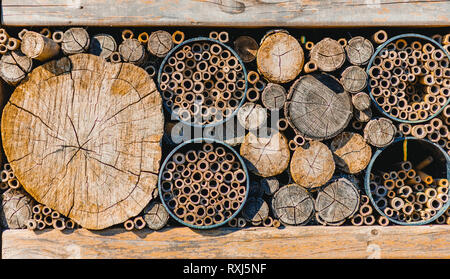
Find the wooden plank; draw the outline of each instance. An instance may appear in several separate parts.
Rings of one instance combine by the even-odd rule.
[[[51,230],[36,232],[25,230],[8,230],[3,233],[2,259],[23,258],[209,258],[374,258],[450,258],[450,226],[442,225],[429,226],[404,227],[398,226],[378,227],[380,226],[364,227],[345,226],[341,227],[307,226],[303,227],[288,227],[283,229],[265,228],[261,227],[257,228],[240,229],[225,228],[206,231],[193,230],[186,228],[170,228],[157,232],[146,230],[134,232],[128,232],[123,229],[112,229],[101,231],[76,230],[70,233]]]
[[[51,26],[60,25],[64,26],[77,25],[110,26],[177,26],[184,25],[213,26],[282,26],[289,27],[362,26],[448,26],[450,22],[450,1],[442,0],[326,0],[319,1],[305,0],[194,0],[113,0],[2,0],[2,24],[17,26]]]

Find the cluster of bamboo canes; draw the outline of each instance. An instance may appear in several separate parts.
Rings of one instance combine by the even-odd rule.
[[[449,61],[445,53],[440,49],[430,43],[423,44],[419,41],[415,41],[409,42],[404,39],[398,39],[396,42],[390,43],[380,51],[373,61],[373,65],[369,70],[371,93],[380,107],[386,112],[393,116],[403,120],[409,120],[413,121],[426,119],[430,116],[438,112],[446,103],[450,95],[450,66]]]
[[[141,216],[136,216],[138,217],[131,218],[123,223],[125,229],[129,231],[133,230],[134,229],[141,230],[146,227],[146,223],[143,217]]]
[[[249,71],[247,75],[247,79],[249,86],[247,90],[247,101],[252,102],[257,102],[261,99],[261,94],[266,86],[267,85],[265,81],[263,81],[259,74],[255,71]]]
[[[408,223],[431,219],[448,201],[448,190],[449,184],[447,179],[441,178],[433,178],[422,170],[433,162],[433,157],[429,156],[415,166],[409,161],[403,161],[395,164],[390,172],[386,172],[380,171],[376,174],[370,173],[370,190],[378,207],[389,217],[399,221]]]
[[[258,223],[249,223],[253,226],[259,226],[261,225],[265,227],[273,227],[277,228],[281,226],[281,222],[277,219],[274,218],[270,216],[267,216],[262,222]],[[248,223],[246,219],[242,217],[235,217],[228,221],[228,226],[235,228],[242,228],[246,227]]]
[[[0,190],[6,190],[10,188],[13,189],[17,189],[22,186],[21,185],[17,178],[15,176],[10,164],[6,163],[5,165],[4,163],[4,168],[0,173],[0,181],[1,179],[0,186]]]
[[[57,230],[72,229],[76,229],[77,225],[74,221],[65,217],[58,212],[54,210],[47,206],[41,204],[37,204],[32,208],[33,218],[27,221],[26,225],[28,229],[33,230],[42,230],[48,227],[51,227]]]
[[[19,48],[21,43],[21,42],[20,38],[13,38],[15,37],[10,36],[4,28],[0,28],[0,55],[4,55],[5,54],[9,51],[13,51]],[[48,30],[49,29],[45,28],[47,30],[43,30],[42,29],[41,34],[45,34],[42,32],[47,32]],[[20,37],[20,33],[19,36]]]
[[[162,182],[161,187],[163,200],[171,211],[179,218],[187,223],[199,226],[209,226],[215,224],[221,223],[231,217],[235,211],[239,209],[244,201],[246,193],[246,182],[247,178],[240,163],[234,154],[228,151],[223,146],[216,146],[210,143],[203,143],[201,150],[196,150],[192,149],[185,152],[179,152],[175,153],[162,171]]]
[[[377,223],[378,224],[382,226],[386,226],[390,224],[389,219],[384,216],[378,215],[378,217],[375,211],[374,211],[372,206],[370,204],[370,200],[367,195],[361,195],[361,202],[360,207],[358,212],[352,216],[351,221],[352,225],[358,226],[365,225],[369,225],[367,226],[374,225],[376,221]]]
[[[164,101],[180,119],[186,122],[202,125],[221,121],[231,115],[237,108],[244,95],[246,84],[245,77],[242,66],[239,61],[230,51],[215,43],[205,41],[203,42],[195,42],[185,46],[168,58],[161,75],[160,87]]]
[[[450,150],[450,133],[448,128],[449,126],[449,120],[448,116],[443,116],[447,113],[450,113],[450,105],[444,110],[442,118],[435,118],[431,120],[425,124],[420,124],[412,125],[408,123],[400,123],[398,126],[398,130],[405,136],[412,136],[418,138],[425,138],[435,143],[441,147],[445,150]]]

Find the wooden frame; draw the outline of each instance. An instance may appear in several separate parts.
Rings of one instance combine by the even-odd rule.
[[[296,258],[450,258],[450,226],[441,225],[431,226],[390,226],[386,227],[374,226],[366,226],[358,227],[352,226],[334,227],[316,226],[288,227],[281,229],[258,227],[243,229],[224,228],[211,230],[193,230],[183,227],[169,228],[156,232],[148,230],[129,232],[122,229],[110,229],[102,231],[90,231],[81,229],[71,232],[52,230],[39,231],[17,230],[7,230],[3,232],[2,251],[2,259],[23,258],[201,258],[205,259],[220,258],[279,258],[283,259]]]
[[[278,0],[263,1],[249,0],[158,0],[154,1],[102,0],[3,0],[1,4],[1,24],[13,26],[63,26],[80,25],[103,26],[188,26],[195,25],[199,26],[256,27],[268,26],[289,27],[384,26],[448,26],[450,22],[450,2],[442,0],[426,0],[422,1],[400,0],[325,0],[321,1],[289,0],[284,1]]]

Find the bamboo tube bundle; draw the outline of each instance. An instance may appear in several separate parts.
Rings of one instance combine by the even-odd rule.
[[[218,143],[207,141],[200,143],[190,143],[184,144],[166,160],[163,170],[160,192],[163,202],[170,214],[185,225],[201,228],[207,228],[213,226],[217,226],[229,221],[230,217],[236,214],[242,207],[247,194],[247,186],[248,180],[245,169],[237,155],[226,147]],[[259,224],[267,217],[268,211],[267,203],[265,206],[267,214],[261,219],[253,218],[252,212],[257,207],[254,203],[254,207],[247,207],[243,215],[247,221]]]
[[[423,122],[432,118],[447,104],[449,99],[448,93],[448,85],[444,84],[445,79],[443,77],[448,70],[449,58],[440,48],[429,42],[416,40],[414,37],[408,38],[404,38],[399,38],[377,52],[377,56],[373,60],[368,71],[369,75],[369,83],[372,95],[381,110],[393,118],[402,122],[412,121],[413,122]]]
[[[158,78],[159,83],[166,106],[176,118],[186,123],[202,126],[221,122],[231,117],[242,103],[246,93],[248,85],[243,66],[238,58],[228,46],[208,40],[191,40],[177,46],[165,60],[166,61],[162,66],[162,73]],[[259,74],[253,71],[249,75],[253,83],[248,92],[249,98],[259,99],[260,93],[266,85],[259,81]]]
[[[423,171],[433,163],[433,157],[428,156],[414,165],[409,161],[402,161],[392,165],[389,173],[381,171],[379,175],[372,173],[370,184],[374,186],[370,189],[378,208],[384,212],[387,217],[406,223],[425,221],[433,217],[448,201],[448,179],[434,178]],[[385,218],[378,218],[378,224],[383,225],[390,222],[386,222]]]

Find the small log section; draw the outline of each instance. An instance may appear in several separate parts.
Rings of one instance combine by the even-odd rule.
[[[234,42],[234,47],[240,58],[246,63],[252,62],[256,57],[259,46],[257,42],[252,37],[248,36],[239,36]]]
[[[345,48],[347,56],[348,61],[353,64],[358,66],[367,64],[371,57],[374,51],[373,44],[367,39],[361,36],[357,36],[349,40],[347,45]]]
[[[363,258],[367,259],[424,258],[443,258],[450,259],[450,226],[434,225],[432,226],[390,226],[386,227],[376,226],[343,226],[339,227],[307,226],[289,227],[279,230],[273,228],[255,227],[243,229],[225,228],[203,231],[186,228],[167,228],[157,232],[146,230],[128,232],[120,228],[96,232],[80,229],[69,234],[55,230],[45,230],[38,234],[28,230],[7,230],[3,232],[2,259],[33,258],[80,258],[89,259],[94,258],[113,259],[142,258],[200,258],[204,259],[219,258],[261,259],[268,258],[295,259],[302,258]]]
[[[63,40],[61,44],[61,47],[64,53],[68,55],[80,53],[85,52],[89,49],[90,43],[90,38],[88,32],[83,28],[71,28],[64,32],[63,36]]]
[[[91,42],[90,49],[90,53],[97,55],[104,58],[109,58],[112,53],[116,51],[117,47],[117,44],[115,40],[111,35],[105,34],[98,34],[94,36],[93,35]]]
[[[318,195],[315,201],[315,210],[317,211],[317,215],[324,223],[331,225],[340,225],[349,217],[353,215],[359,208],[360,198],[358,191],[354,185],[346,178],[341,178],[332,182],[319,191]]]
[[[7,53],[1,57],[0,64],[0,75],[2,79],[11,85],[16,85],[31,71],[32,67],[32,59],[28,57],[24,54],[18,49]]]
[[[264,89],[262,93],[261,100],[263,104],[267,109],[272,110],[279,110],[283,108],[286,100],[287,95],[286,91],[283,86],[273,83],[269,83]]]
[[[172,35],[166,31],[162,30],[157,30],[159,31],[152,32],[147,43],[147,48],[150,53],[158,57],[162,58],[171,50],[173,46]]]
[[[54,41],[38,33],[31,31],[27,31],[24,35],[22,40],[21,47],[21,51],[26,55],[31,58],[36,59],[40,61],[45,61],[50,59],[58,55],[60,51],[60,46]]]
[[[372,154],[371,148],[366,142],[362,136],[356,133],[347,132],[343,132],[331,141],[330,148],[333,153],[336,165],[339,168],[347,173],[354,174],[358,173],[366,168],[370,161]]]
[[[257,66],[260,73],[270,81],[276,83],[285,83],[294,80],[301,71],[304,63],[304,52],[298,41],[293,37],[285,32],[281,31],[269,35],[263,39],[263,41],[257,53]]]
[[[299,225],[306,224],[310,219],[313,215],[314,211],[314,204],[313,200],[309,194],[306,189],[296,184],[291,184],[289,185],[283,186],[280,190],[276,192],[273,198],[272,205],[273,212],[275,217],[280,219],[282,223],[290,225]]]
[[[353,107],[350,96],[335,78],[327,74],[315,74],[300,77],[291,87],[285,106],[285,114],[291,126],[299,133],[309,138],[321,140],[331,138],[340,133],[348,124],[351,119]]]
[[[379,118],[377,119],[373,119],[369,121],[364,129],[364,137],[368,143],[376,147],[384,147],[388,145],[393,142],[397,130],[392,121],[386,118]]]
[[[160,202],[153,201],[144,209],[143,213],[143,217],[148,227],[149,228],[153,230],[159,230],[161,229],[168,223],[170,215],[164,207]]]
[[[32,207],[34,206],[34,202],[32,198],[22,189],[10,189],[1,195],[1,204],[2,210],[0,210],[0,227],[7,229],[22,229],[26,228],[26,222],[30,219],[32,219]]]
[[[237,117],[238,120],[243,127],[248,130],[254,130],[260,127],[267,122],[267,111],[261,105],[250,102],[246,103],[238,110]]]
[[[347,68],[342,72],[341,83],[345,90],[351,93],[356,93],[361,91],[364,90],[367,85],[367,75],[365,71],[365,70],[360,67],[356,66],[351,66]]]
[[[267,218],[269,214],[269,207],[268,205],[262,198],[258,197],[250,197],[246,202],[244,207],[241,212],[243,217],[248,221],[253,223],[254,224],[259,224]]]
[[[449,1],[430,1],[387,0],[373,1],[362,0],[282,1],[220,0],[214,1],[178,0],[156,1],[135,1],[134,2],[115,0],[106,3],[99,0],[81,0],[77,1],[57,0],[2,0],[2,24],[25,26],[33,25],[50,26],[85,26],[89,25],[102,26],[188,26],[192,25],[215,26],[234,26],[238,27],[259,26],[323,27],[332,26],[448,26],[450,5]]]
[[[346,57],[345,51],[341,44],[335,40],[330,38],[324,38],[314,46],[310,53],[311,59],[317,63],[319,69],[326,72],[330,72],[338,69],[344,64]]]
[[[3,112],[2,123],[2,139],[5,153],[18,179],[29,194],[39,202],[46,205],[88,229],[102,229],[125,221],[129,218],[140,213],[152,198],[152,193],[156,186],[161,156],[160,140],[163,133],[162,99],[157,91],[154,83],[143,69],[127,63],[112,64],[97,56],[89,54],[78,54],[49,62],[33,70],[28,79],[16,88]]]
[[[288,167],[290,156],[290,152],[287,141],[284,135],[271,129],[270,133],[257,135],[256,132],[249,132],[245,137],[240,149],[240,154],[245,160],[250,171],[257,175],[264,177],[274,176],[280,174]]]
[[[138,65],[140,65],[144,63],[146,58],[146,54],[144,46],[136,39],[127,39],[120,44],[118,49],[120,54],[123,59],[123,61]]]
[[[331,179],[335,169],[335,164],[332,153],[326,145],[318,141],[311,141],[304,146],[297,148],[293,154],[290,166],[290,171],[294,181],[301,186],[308,188],[318,187],[324,185],[327,181]]]

